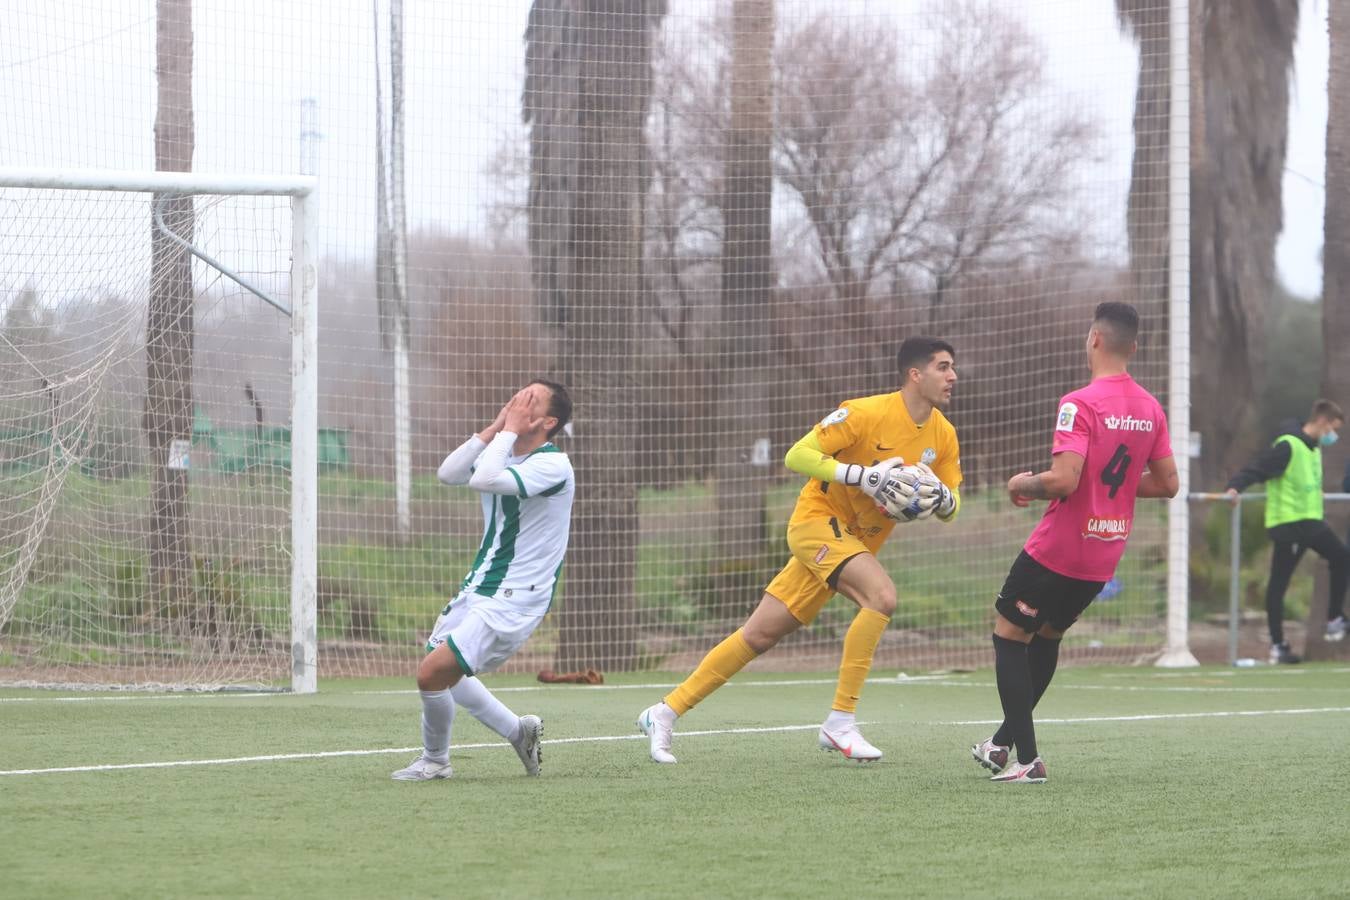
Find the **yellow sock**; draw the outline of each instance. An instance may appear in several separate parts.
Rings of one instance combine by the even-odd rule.
[[[745,641],[742,630],[738,629],[710,651],[691,675],[665,698],[664,702],[681,716],[716,690],[758,655]]]
[[[845,636],[836,692],[832,709],[844,712],[855,713],[862,688],[871,666],[875,650],[888,623],[890,618],[874,610],[864,608],[859,610]]]

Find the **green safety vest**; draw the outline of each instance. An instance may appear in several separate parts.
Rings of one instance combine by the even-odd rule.
[[[1322,460],[1320,447],[1311,448],[1298,436],[1287,434],[1279,437],[1273,443],[1287,443],[1292,451],[1289,464],[1281,476],[1268,482],[1265,515],[1266,529],[1296,521],[1322,520],[1324,516],[1322,481]]]

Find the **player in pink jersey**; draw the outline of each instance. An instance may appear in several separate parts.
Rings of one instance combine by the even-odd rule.
[[[1026,507],[1031,500],[1050,500],[1049,506],[1012,566],[994,606],[997,612],[993,638],[997,684],[1005,721],[993,736],[971,748],[975,759],[995,773],[991,781],[1035,784],[1046,780],[1045,767],[1037,752],[1032,711],[1054,675],[1061,638],[1112,577],[1130,536],[1136,497],[1173,498],[1180,487],[1165,416],[1159,402],[1129,376],[1126,364],[1137,348],[1138,314],[1128,303],[1110,302],[1098,305],[1085,345],[1092,377],[1091,383],[1062,397],[1054,426],[1051,469],[1040,473],[1024,472],[1010,478],[1007,488],[1013,504]],[[1008,765],[1013,746],[1018,759]]]

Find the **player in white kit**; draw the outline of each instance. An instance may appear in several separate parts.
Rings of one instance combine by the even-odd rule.
[[[481,493],[485,531],[476,556],[458,594],[444,608],[433,629],[416,675],[422,701],[423,753],[407,767],[391,774],[396,781],[424,781],[451,777],[449,753],[452,721],[458,705],[513,744],[529,775],[539,775],[542,720],[534,715],[517,716],[486,689],[476,675],[497,668],[523,645],[549,609],[567,546],[575,482],[570,461],[550,440],[571,420],[571,402],[563,385],[537,379],[509,400],[492,424],[453,451],[440,466],[437,478],[449,485],[465,484]]]

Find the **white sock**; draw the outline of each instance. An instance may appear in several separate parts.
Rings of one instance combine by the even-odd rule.
[[[455,703],[463,708],[478,720],[505,739],[512,742],[519,740],[520,736],[519,717],[492,694],[477,677],[464,677],[450,691]]]
[[[445,689],[438,691],[420,691],[423,706],[422,723],[424,757],[434,762],[447,763],[451,737],[451,731],[455,710],[455,706],[450,690]]]
[[[831,710],[824,723],[825,728],[832,731],[841,731],[856,725],[856,713]]]
[[[672,725],[679,716],[670,705],[663,701],[656,706],[656,714],[669,721]]]

